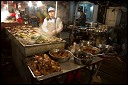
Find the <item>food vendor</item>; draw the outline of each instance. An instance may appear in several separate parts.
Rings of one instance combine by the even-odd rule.
[[[19,10],[16,10],[15,14],[16,12],[16,18],[17,22],[22,23],[23,21],[20,14]]]
[[[48,10],[48,15],[44,20],[43,25],[42,23],[41,28],[46,35],[51,36],[55,36],[59,37],[60,35],[59,34],[62,30],[63,29],[63,25],[61,20],[58,16],[56,19],[55,14],[55,8],[51,7],[49,7]]]
[[[80,17],[78,19],[78,25],[81,26],[85,26],[86,20],[86,15],[82,10],[78,11],[80,12]]]
[[[14,13],[14,8],[13,10],[10,14],[9,18],[12,18],[10,17],[14,18],[17,22],[22,23],[23,21],[21,17],[20,13],[17,9]]]

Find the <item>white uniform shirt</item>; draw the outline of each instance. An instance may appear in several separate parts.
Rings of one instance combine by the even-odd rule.
[[[61,19],[59,18],[56,19],[56,25],[55,23],[55,19],[50,19],[48,20],[45,18],[43,23],[41,27],[42,27],[42,29],[45,34],[45,35],[52,36],[57,34],[61,32],[63,28],[63,25]]]

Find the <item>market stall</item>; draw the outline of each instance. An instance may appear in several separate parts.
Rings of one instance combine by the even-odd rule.
[[[45,79],[60,75],[65,73],[69,73],[68,72],[76,70],[87,66],[88,65],[80,65],[75,63],[74,58],[72,54],[69,56],[71,56],[69,60],[67,62],[61,63],[57,63],[60,65],[61,71],[57,72],[53,72],[52,74],[37,76],[34,75],[32,69],[29,67],[28,66],[27,62],[25,62],[26,58],[30,58],[35,55],[42,54],[43,54],[49,51],[50,50],[57,48],[58,49],[64,49],[65,47],[65,45],[66,41],[59,38],[56,38],[61,40],[55,41],[53,39],[52,43],[51,41],[49,42],[47,41],[48,42],[44,42],[36,43],[38,42],[32,43],[25,43],[25,40],[24,42],[19,38],[18,37],[20,36],[21,38],[21,35],[18,35],[19,34],[21,33],[19,32],[20,33],[16,32],[17,31],[13,28],[8,28],[7,27],[6,32],[8,36],[11,40],[12,50],[12,58],[22,78],[25,84],[26,83],[36,83]],[[99,62],[102,61],[102,58],[98,57],[95,57],[89,66],[94,65]],[[14,33],[18,33],[17,35]],[[26,41],[29,41],[29,37],[28,40]],[[24,37],[23,35],[22,38]],[[17,27],[16,29],[18,29]],[[67,67],[68,66],[70,67]]]
[[[49,50],[53,48],[58,48],[63,49],[65,46],[65,41],[63,40],[57,41],[59,42],[54,41],[55,39],[52,41],[54,42],[48,42],[48,40],[46,44],[46,42],[44,43],[45,42],[41,43],[31,44],[27,45],[26,43],[22,43],[26,41],[22,41],[24,40],[20,41],[18,39],[20,38],[16,38],[16,35],[12,34],[12,31],[8,31],[10,30],[6,29],[6,32],[8,36],[11,40],[12,50],[12,57],[14,61],[16,66],[18,69],[18,70],[20,73],[23,79],[28,82],[30,80],[26,80],[30,78],[25,78],[28,76],[25,74],[29,74],[30,73],[26,73],[26,72],[28,68],[25,68],[25,64],[23,62],[25,57],[31,56],[35,54],[47,52]],[[12,30],[12,28],[10,29]],[[18,33],[17,31],[16,33]],[[59,39],[58,37],[57,39]]]

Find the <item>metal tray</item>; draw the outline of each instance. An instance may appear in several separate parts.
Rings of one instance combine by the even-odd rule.
[[[28,60],[29,61],[33,59],[35,58],[33,56],[29,56],[27,57],[23,60],[26,65],[28,68],[34,79],[35,77],[38,81],[46,79],[51,77],[56,76],[63,73],[63,71],[61,70],[57,72],[53,72],[45,75],[41,74],[40,76],[36,76],[28,64]],[[52,60],[52,59],[51,58],[51,60]],[[59,63],[58,62],[58,64],[59,64]]]
[[[59,42],[47,43],[37,44],[29,45],[25,45],[15,38],[15,36],[10,32],[8,32],[10,31],[6,29],[6,32],[9,37],[12,41],[12,44],[13,42],[16,46],[16,48],[17,46],[19,51],[20,49],[20,51],[24,57],[31,56],[35,54],[42,53],[42,52],[46,52],[56,47],[56,48],[63,49],[64,49],[66,41],[64,40]]]
[[[54,72],[50,74],[38,76],[35,76],[33,72],[29,66],[28,67],[28,68],[30,71],[33,77],[37,79],[39,81],[52,77],[56,76],[63,73],[63,71],[55,72]]]

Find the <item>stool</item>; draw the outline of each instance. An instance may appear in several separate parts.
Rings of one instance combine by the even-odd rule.
[[[72,72],[70,72],[67,74],[66,83],[72,83],[72,81],[76,81],[76,80],[80,81],[81,80],[81,76],[80,69],[77,70]]]

